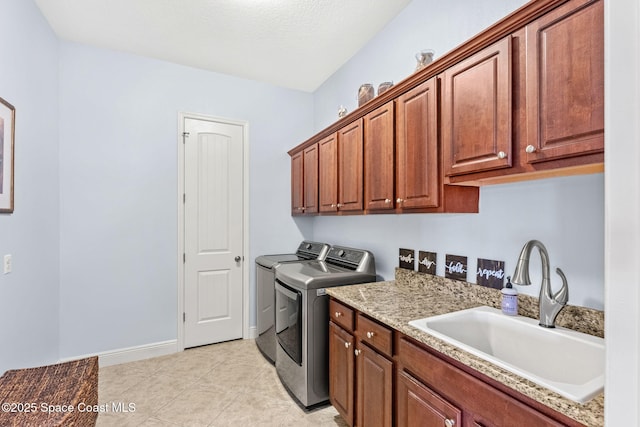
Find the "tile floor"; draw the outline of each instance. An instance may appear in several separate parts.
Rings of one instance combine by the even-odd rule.
[[[347,427],[331,405],[311,411],[304,411],[298,406],[280,383],[273,365],[269,364],[259,352],[253,340],[240,340],[191,349],[171,355],[130,363],[99,368],[99,403],[110,409],[98,415],[97,427],[112,426],[142,426],[146,427],[165,426],[213,427],[222,426],[306,426]],[[120,404],[127,409],[129,404],[135,405],[135,410],[127,412],[113,410]]]

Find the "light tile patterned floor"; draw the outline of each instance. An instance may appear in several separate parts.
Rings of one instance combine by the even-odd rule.
[[[345,427],[344,422],[331,405],[311,411],[304,411],[296,404],[281,384],[273,366],[266,361],[259,352],[253,340],[240,340],[191,349],[172,355],[124,364],[99,368],[99,403],[109,409],[98,416],[97,426],[142,426],[146,427],[163,426],[215,427],[232,426],[250,427],[257,426],[306,426]],[[118,406],[129,408],[129,404],[135,405],[135,411],[117,411]]]

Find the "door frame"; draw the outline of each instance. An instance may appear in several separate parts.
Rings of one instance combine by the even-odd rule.
[[[184,260],[185,246],[184,207],[183,196],[185,192],[185,149],[183,137],[185,119],[193,119],[219,122],[234,125],[242,126],[243,130],[243,231],[242,295],[243,305],[242,323],[243,339],[250,339],[249,324],[249,304],[250,300],[249,289],[250,274],[249,263],[249,155],[248,130],[249,126],[248,121],[234,120],[221,117],[189,112],[178,112],[177,154],[177,197],[176,201],[177,207],[177,234],[178,240],[176,257],[177,271],[177,351],[184,351],[184,327],[183,314],[185,309],[184,304]]]

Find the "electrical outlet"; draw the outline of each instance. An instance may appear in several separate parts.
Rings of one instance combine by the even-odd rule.
[[[12,269],[12,255],[8,254],[6,255],[4,255],[4,274],[6,274],[11,273]]]

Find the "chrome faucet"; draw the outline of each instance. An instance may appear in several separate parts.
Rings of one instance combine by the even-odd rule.
[[[550,279],[549,256],[545,247],[539,240],[531,240],[525,244],[520,254],[511,283],[518,285],[531,285],[529,273],[529,261],[533,248],[537,247],[540,254],[542,267],[542,280],[539,299],[539,325],[550,329],[555,327],[555,320],[558,314],[568,301],[568,285],[566,277],[560,268],[556,268],[556,272],[561,278],[563,283],[561,288],[557,293],[552,294]]]

